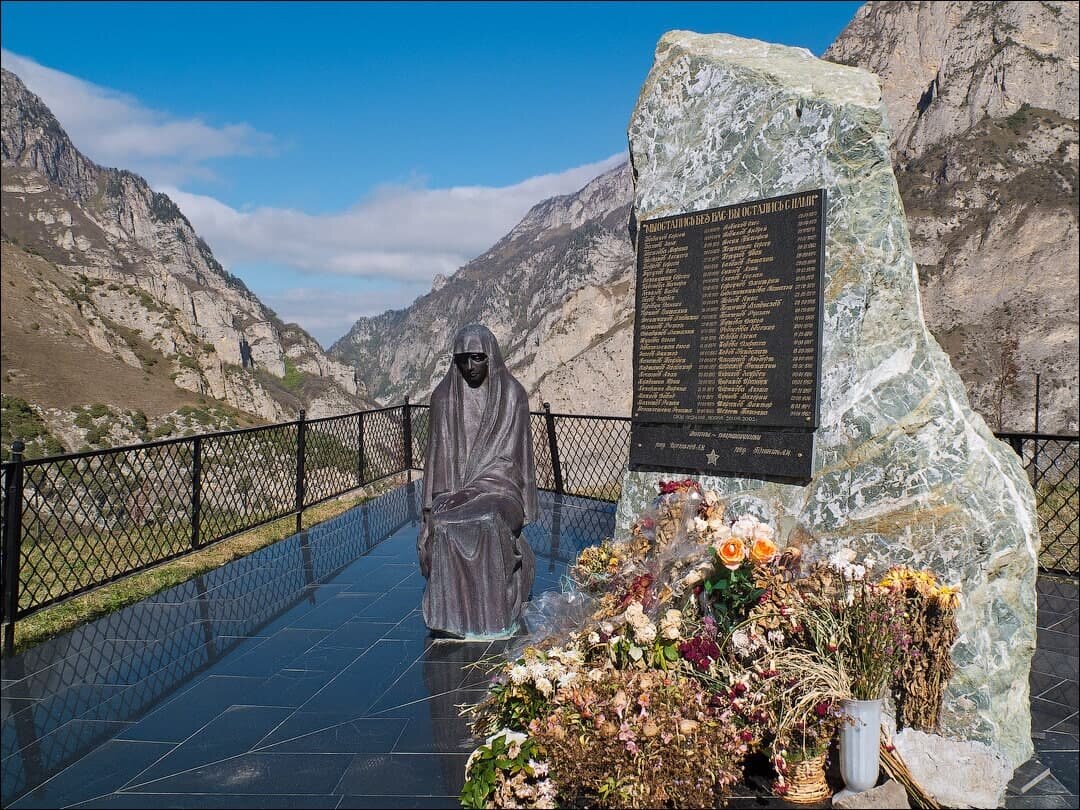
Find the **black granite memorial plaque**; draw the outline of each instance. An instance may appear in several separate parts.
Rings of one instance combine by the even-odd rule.
[[[814,430],[817,426],[824,247],[825,190],[821,189],[647,221],[638,230],[637,299],[634,345],[634,395],[630,468],[730,474],[793,480],[810,479]]]

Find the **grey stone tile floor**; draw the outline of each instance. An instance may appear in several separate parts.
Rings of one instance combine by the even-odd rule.
[[[465,761],[474,744],[456,707],[481,697],[486,677],[470,663],[498,654],[507,642],[465,643],[431,639],[418,611],[424,583],[414,562],[419,493],[415,484],[394,491],[323,524],[4,661],[0,697],[0,802],[4,807],[273,808],[457,807]],[[1017,771],[1006,800],[1009,807],[1076,807],[1077,803],[1077,580],[1039,579],[1039,643],[1031,674],[1034,759]],[[569,560],[613,531],[614,505],[593,500],[541,493],[541,518],[525,530],[538,558],[534,594],[557,588]],[[765,784],[750,781],[730,800],[730,807],[791,807],[765,794]]]

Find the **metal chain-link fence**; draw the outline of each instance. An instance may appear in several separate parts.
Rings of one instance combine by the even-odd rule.
[[[1080,571],[1080,441],[1077,437],[1028,433],[999,433],[998,437],[1009,443],[1022,460],[1030,482],[1035,493],[1041,542],[1039,560],[1040,568],[1046,571],[1075,575]]]
[[[12,461],[3,465],[2,617],[7,635],[16,619],[116,579],[282,517],[302,514],[303,509],[389,476],[422,469],[428,440],[429,407],[406,402],[402,405],[332,417],[286,423],[44,459],[23,460],[16,442]],[[617,501],[629,454],[630,418],[555,414],[546,407],[529,415],[538,487],[550,492]],[[1045,570],[1077,575],[1080,544],[1078,537],[1080,442],[1077,437],[1011,433],[999,434],[1022,458],[1037,497],[1042,547],[1039,565]]]

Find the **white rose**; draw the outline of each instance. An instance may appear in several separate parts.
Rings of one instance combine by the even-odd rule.
[[[693,528],[696,533],[700,535],[705,533],[709,527],[709,523],[704,519],[700,517],[695,517],[693,520]]]
[[[632,627],[636,629],[641,627],[649,621],[644,613],[642,605],[639,602],[635,601],[629,605],[624,614],[624,618]]]
[[[722,523],[712,534],[713,543],[722,543],[732,536],[732,529],[726,523]]]
[[[615,631],[614,625],[610,621],[605,621],[600,625],[602,632],[609,636],[613,635]]]
[[[644,644],[650,644],[656,639],[657,629],[653,622],[648,622],[640,627],[635,629],[635,637],[638,642]]]
[[[708,520],[706,524],[710,531],[716,532],[727,526],[723,519],[719,517],[715,517]]]
[[[856,552],[849,548],[843,548],[835,552],[829,559],[829,565],[834,568],[841,568],[852,563],[856,556]]]
[[[497,738],[501,736],[505,737],[507,745],[515,744],[519,745],[527,739],[527,734],[513,731],[508,728],[503,728],[487,738],[485,744],[489,746]]]
[[[773,541],[775,533],[773,528],[767,524],[760,523],[755,527],[751,537],[754,540],[760,540]]]
[[[731,641],[736,650],[744,655],[750,651],[750,644],[748,636],[744,630],[738,630],[732,634]]]
[[[758,525],[758,521],[750,516],[745,516],[735,521],[731,528],[731,534],[736,537],[745,540],[750,538]]]
[[[541,677],[535,681],[535,685],[538,691],[545,697],[550,697],[554,690],[553,684],[546,678]]]
[[[590,645],[595,645],[600,643],[600,635],[594,631],[589,633],[587,640]]]

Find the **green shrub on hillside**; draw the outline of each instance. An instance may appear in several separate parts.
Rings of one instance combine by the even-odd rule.
[[[0,460],[7,461],[10,457],[10,446],[15,439],[21,439],[25,445],[24,458],[36,458],[64,453],[65,449],[58,439],[50,433],[45,423],[27,401],[14,396],[2,395],[0,399]]]

